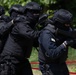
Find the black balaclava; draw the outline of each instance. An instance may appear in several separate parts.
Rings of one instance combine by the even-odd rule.
[[[65,24],[63,23],[61,23],[57,21],[53,24],[58,28],[66,31],[70,31],[69,30],[71,26],[71,23],[70,26],[65,26]]]
[[[30,27],[33,28],[34,28],[39,18],[39,15],[33,15],[38,11],[27,11],[26,15],[27,19],[30,23]],[[39,13],[38,12],[38,14],[39,14]]]
[[[73,19],[73,15],[67,10],[63,9],[60,9],[54,13],[53,20],[55,22],[55,26],[59,28],[64,30],[68,30],[71,25]],[[70,26],[65,26],[68,25]]]

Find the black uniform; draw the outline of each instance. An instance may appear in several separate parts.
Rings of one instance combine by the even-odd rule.
[[[13,64],[15,61],[15,64],[18,64],[22,62],[26,62],[26,57],[27,59],[30,55],[32,48],[33,41],[34,37],[38,37],[39,32],[36,32],[32,29],[31,28],[29,25],[28,20],[27,22],[25,21],[26,22],[21,23],[23,22],[16,23],[16,24],[12,30],[12,31],[9,36],[9,38],[8,38],[3,51],[1,55],[2,56],[2,60],[4,57],[4,60],[1,61],[7,60],[11,59],[9,60],[12,61]],[[29,75],[28,73],[27,75]]]
[[[34,31],[34,29],[33,29],[39,17],[39,15],[36,15],[36,13],[34,9],[32,13],[31,14],[31,10],[28,10],[26,14],[26,18],[25,16],[18,16],[16,19],[15,25],[12,30],[11,33],[10,33],[5,45],[5,46],[2,53],[1,54],[1,59],[2,57],[1,62],[1,66],[2,72],[1,70],[1,75],[6,75],[4,74],[9,75],[33,75],[30,64],[27,58],[29,58],[31,53],[33,43],[33,39],[37,37],[38,37],[38,36],[40,32],[38,31]],[[26,5],[35,5],[38,3],[32,2],[31,2]],[[41,6],[38,5],[38,9],[40,9],[39,7]],[[34,15],[35,12],[35,17]],[[5,69],[2,68],[4,67]],[[37,10],[39,11],[41,10]],[[7,70],[7,74],[6,72]]]
[[[12,22],[10,22],[11,20],[9,16],[3,15],[5,14],[5,10],[4,7],[0,6],[0,55],[1,53],[6,40],[11,29],[13,25],[12,26]]]
[[[23,7],[21,5],[17,4],[12,6],[11,7],[9,11],[10,16],[3,15],[5,14],[5,10],[1,5],[0,8],[0,55],[2,51],[5,43],[8,37],[8,36],[12,29],[14,25],[13,22],[14,24],[14,20],[15,18],[23,13]]]
[[[44,29],[41,33],[40,36],[39,41],[40,47],[39,51],[39,55],[40,69],[42,71],[43,75],[70,75],[67,73],[69,73],[65,62],[67,58],[68,50],[68,48],[65,48],[62,43],[67,39],[65,38],[64,37],[59,35],[55,35],[55,32],[51,31],[52,29],[50,24],[50,27],[48,24],[47,27],[49,27],[51,30],[49,30],[45,28]]]
[[[10,32],[13,26],[13,23],[11,21],[8,23],[4,21],[0,22],[0,55],[2,51],[5,43]]]
[[[67,40],[69,39],[65,36],[61,34],[60,34],[57,32],[58,28],[63,30],[66,31],[70,31],[73,29],[69,26],[65,26],[65,24],[69,24],[70,25],[71,20],[72,16],[73,15],[66,10],[62,9],[61,9],[55,13],[53,17],[47,25],[40,34],[39,39],[39,66],[41,71],[43,75],[69,75],[69,72],[65,62],[67,60],[68,54],[68,46],[70,45],[65,46],[67,45],[63,42],[66,40]],[[66,20],[63,19],[67,18],[66,19]],[[70,44],[72,44],[71,42]]]

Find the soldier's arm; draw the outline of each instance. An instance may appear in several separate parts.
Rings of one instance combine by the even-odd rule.
[[[18,29],[19,33],[19,35],[24,36],[22,37],[33,39],[38,37],[40,32],[41,31],[36,31],[34,30],[28,25],[24,23],[19,23],[18,26],[19,31]]]
[[[9,23],[3,22],[0,23],[0,35],[2,35],[6,33],[9,29],[13,27],[13,22],[11,20]]]
[[[39,39],[39,43],[44,50],[45,50],[45,54],[46,56],[52,58],[50,59],[55,59],[61,56],[66,50],[64,45],[62,44],[58,46],[56,45],[56,41],[54,36],[53,35],[53,34],[46,30],[47,31],[43,31],[40,35]]]

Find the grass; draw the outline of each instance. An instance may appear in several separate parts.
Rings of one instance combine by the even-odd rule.
[[[32,62],[35,61],[33,62],[38,61],[38,51],[34,48],[33,48],[31,56],[29,60],[31,62]]]
[[[68,60],[72,61],[75,60],[76,60],[76,50],[71,48],[69,48],[68,57],[67,61]],[[33,48],[31,56],[29,60],[31,62],[38,62],[38,51],[34,48]],[[70,72],[76,72],[76,63],[74,64],[69,64],[67,65]],[[41,75],[41,72],[38,70],[33,70],[34,75]],[[38,68],[38,64],[34,64],[30,66],[34,67],[32,68]]]
[[[76,60],[76,49],[70,48],[69,47],[68,56],[68,60]]]

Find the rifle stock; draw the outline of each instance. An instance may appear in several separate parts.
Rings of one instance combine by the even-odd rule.
[[[72,39],[76,39],[76,30],[70,31],[66,31],[59,29],[58,28],[57,33],[58,33],[63,35],[67,37]]]

